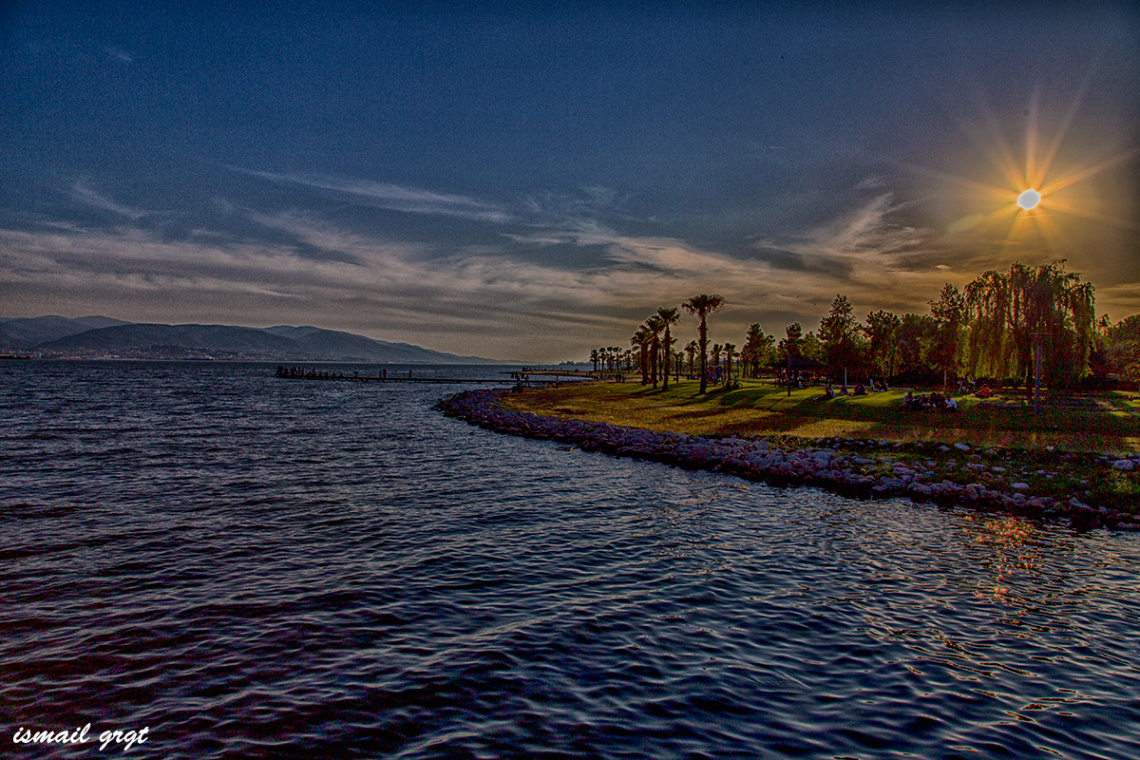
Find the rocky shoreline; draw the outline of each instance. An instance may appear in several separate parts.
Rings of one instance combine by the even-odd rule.
[[[502,433],[571,444],[587,451],[660,462],[687,469],[710,470],[782,487],[813,486],[854,499],[905,498],[947,506],[961,505],[984,511],[1012,514],[1030,518],[1067,521],[1074,529],[1140,530],[1140,516],[1086,503],[1075,496],[1065,499],[1036,494],[1031,480],[1056,478],[1049,468],[1026,471],[1025,451],[1018,454],[993,450],[975,451],[967,444],[942,445],[935,443],[904,444],[900,442],[834,438],[815,441],[813,446],[803,447],[803,440],[720,438],[619,427],[611,424],[543,416],[509,410],[500,403],[507,390],[474,390],[447,397],[436,405],[444,414]],[[1078,455],[1050,451],[1055,466],[1082,456],[1086,466],[1124,473],[1140,471],[1140,456]]]

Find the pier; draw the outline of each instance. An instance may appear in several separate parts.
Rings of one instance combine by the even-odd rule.
[[[291,368],[279,365],[276,374],[277,378],[303,380],[342,381],[368,383],[413,383],[511,385],[522,387],[555,386],[569,382],[585,382],[595,379],[581,373],[573,372],[562,372],[547,370],[502,372],[510,377],[494,378],[480,378],[417,376],[412,373],[389,376],[385,370],[378,375],[363,375],[356,372],[349,374],[312,369]]]

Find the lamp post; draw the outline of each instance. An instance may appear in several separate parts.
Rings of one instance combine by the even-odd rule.
[[[1041,411],[1041,387],[1042,365],[1042,350],[1041,339],[1047,333],[1041,332],[1031,333],[1035,339],[1034,350],[1035,348],[1035,402],[1034,406],[1036,415],[1040,415]]]
[[[790,397],[791,393],[791,375],[792,355],[790,349],[788,353],[787,368],[787,374],[786,378],[787,384],[787,396]]]

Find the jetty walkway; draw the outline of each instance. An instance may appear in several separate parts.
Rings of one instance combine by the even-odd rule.
[[[469,377],[443,377],[427,375],[415,375],[414,370],[405,375],[401,373],[389,375],[386,370],[381,370],[379,375],[364,375],[354,371],[349,374],[311,368],[293,368],[278,365],[276,376],[283,379],[340,381],[371,383],[413,383],[510,385],[518,387],[556,386],[567,382],[587,382],[595,379],[578,373],[545,370],[521,372],[517,371],[503,372],[504,377],[473,378]]]

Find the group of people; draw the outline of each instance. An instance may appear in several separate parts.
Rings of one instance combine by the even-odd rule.
[[[837,394],[830,382],[827,384],[824,395],[824,400],[829,400],[838,396],[857,395],[866,395],[869,390],[875,392],[884,392],[889,389],[884,381],[876,380],[872,380],[870,388],[862,383],[857,383],[850,392],[845,382]]]
[[[343,373],[332,373],[322,370],[317,370],[313,368],[306,369],[301,367],[287,367],[278,365],[276,373],[277,377],[286,378],[325,379],[345,379]]]
[[[958,407],[956,400],[950,395],[943,396],[940,392],[933,392],[929,394],[921,394],[917,396],[909,391],[902,401],[904,408],[912,411],[925,410],[957,411]]]

